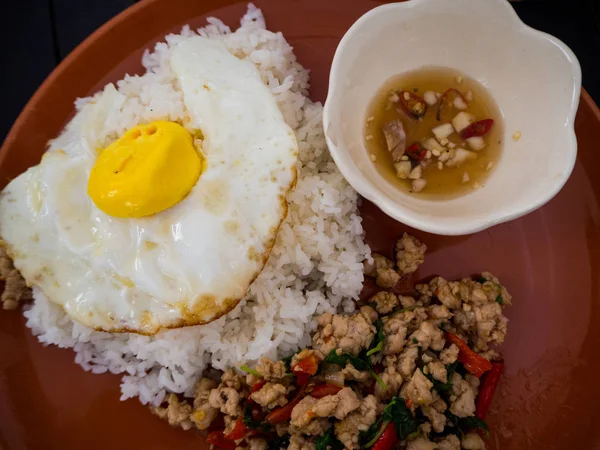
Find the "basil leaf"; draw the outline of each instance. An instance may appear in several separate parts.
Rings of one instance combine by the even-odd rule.
[[[443,383],[436,379],[429,373],[428,374],[424,374],[427,379],[432,382],[433,386],[433,387],[438,393],[451,392],[452,392],[452,386],[451,382]]]
[[[257,421],[253,419],[252,412],[252,407],[248,405],[245,407],[244,414],[242,420],[246,427],[250,429],[258,429],[265,432],[269,431],[270,427],[268,423],[264,423],[261,421]]]
[[[375,324],[377,331],[376,338],[372,344],[371,348],[366,354],[367,358],[368,357],[375,353],[383,351],[385,336],[381,319],[377,319]]]
[[[287,372],[291,372],[291,363],[293,356],[293,355],[281,359],[284,363]]]
[[[376,423],[379,425],[377,429],[374,433],[372,437],[364,444],[364,448],[369,448],[373,446],[381,436],[384,432],[390,423],[389,421],[382,420],[382,418],[379,419],[381,420]]]
[[[323,435],[318,437],[315,442],[315,450],[329,450],[327,449],[336,450],[343,450],[344,446],[337,438],[334,433],[333,428],[331,428]]]
[[[384,410],[383,414],[384,420],[389,420],[393,422],[395,426],[397,435],[401,440],[406,438],[410,434],[417,431],[417,424],[411,410],[407,407],[404,399],[398,397],[394,397]]]
[[[489,433],[490,430],[489,427],[485,421],[475,416],[470,416],[472,417],[467,417],[459,419],[458,423],[458,427],[461,431],[461,432],[465,434],[474,429],[484,429]]]
[[[378,420],[365,432],[360,432],[360,441],[362,444],[361,448],[367,448],[374,445],[390,422],[394,424],[397,436],[401,440],[406,439],[406,437],[418,431],[417,421],[414,416],[411,410],[407,407],[404,399],[397,397],[393,397],[386,407]]]
[[[497,304],[503,305],[504,303],[503,299],[501,295],[498,295],[495,300]]]
[[[445,434],[455,434],[461,436],[468,433],[470,431],[476,429],[483,429],[489,434],[490,429],[486,422],[483,420],[474,416],[462,418],[457,417],[448,410],[443,413],[447,419],[446,429],[444,430]]]
[[[436,379],[429,373],[424,375],[433,383],[434,390],[435,388],[438,393],[452,393],[453,386],[451,382],[452,377],[456,370],[458,362],[453,363],[446,366],[447,374],[447,382],[443,383]]]
[[[352,365],[358,370],[367,370],[371,369],[370,363],[364,360],[347,353],[338,354],[335,348],[326,357],[323,362],[328,363],[339,365],[343,367],[348,363]]]
[[[374,371],[366,351],[362,350],[357,357],[347,353],[338,354],[334,348],[323,361],[325,363],[335,364],[344,367],[348,363],[355,367],[358,370],[371,372],[369,373],[383,389],[387,391],[387,386],[378,375]]]

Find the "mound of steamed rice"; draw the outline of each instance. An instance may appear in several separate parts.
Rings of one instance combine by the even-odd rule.
[[[308,72],[298,62],[282,34],[267,31],[261,11],[250,5],[240,27],[234,33],[218,19],[210,18],[207,26],[196,31],[203,36],[223,41],[231,53],[254,63],[274,95],[287,122],[295,130],[300,152],[297,187],[288,195],[289,213],[280,229],[276,243],[264,270],[250,288],[247,297],[228,315],[208,325],[163,331],[152,337],[130,334],[113,334],[95,331],[71,320],[61,309],[48,301],[40,291],[34,291],[35,302],[25,313],[27,324],[42,343],[74,348],[76,362],[93,373],[109,372],[122,375],[122,399],[138,397],[142,403],[159,404],[166,392],[192,394],[195,383],[208,364],[220,369],[254,360],[264,355],[276,359],[308,344],[313,314],[340,309],[351,311],[363,284],[363,260],[369,256],[369,248],[363,243],[363,231],[357,209],[357,194],[345,181],[328,154],[321,123],[322,106],[307,98]],[[127,76],[117,83],[117,89],[129,97],[119,110],[112,111],[99,132],[99,139],[108,144],[133,125],[150,121],[182,119],[186,113],[181,94],[168,63],[172,45],[197,34],[185,26],[179,35],[170,35],[142,58],[147,72],[141,76]],[[92,99],[78,99],[78,107]]]

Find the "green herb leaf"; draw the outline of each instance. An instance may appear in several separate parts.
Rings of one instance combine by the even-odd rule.
[[[459,418],[452,413],[451,413],[449,409],[445,411],[444,414],[446,416],[448,423],[447,425],[450,427],[455,427],[458,425],[459,419]]]
[[[249,404],[245,407],[244,414],[242,420],[246,427],[250,429],[256,429],[260,430],[264,432],[269,432],[270,428],[269,424],[261,421],[254,420],[252,413],[252,408]]]
[[[323,435],[318,437],[315,442],[315,450],[327,450],[329,449],[334,450],[343,450],[344,446],[337,438],[334,433],[333,428],[331,428]]]
[[[375,372],[367,355],[365,350],[361,351],[358,357],[345,353],[338,354],[334,348],[323,361],[325,363],[335,364],[344,367],[348,363],[355,367],[358,370],[365,371],[369,371],[371,375],[384,390],[387,390],[387,386]]]
[[[401,440],[405,439],[410,435],[418,431],[417,421],[409,408],[407,407],[404,399],[397,397],[393,397],[384,410],[380,418],[365,432],[360,432],[360,442],[364,444],[360,448],[368,448],[375,444],[389,423],[394,423],[397,436]]]
[[[485,421],[475,416],[461,418],[458,423],[458,427],[461,431],[461,432],[465,434],[474,429],[483,429],[489,434],[490,430],[489,427]]]
[[[404,399],[397,397],[393,397],[391,401],[384,410],[383,415],[384,420],[392,421],[395,426],[397,435],[400,440],[405,439],[410,434],[417,431],[417,424],[411,410],[407,407]]]
[[[486,282],[487,281],[489,281],[482,276],[478,276],[480,277],[476,278],[476,281],[482,284]]]
[[[383,328],[383,324],[380,318],[376,320],[375,324],[377,331],[376,338],[372,344],[370,350],[366,354],[366,356],[370,356],[374,354],[383,350],[385,335]]]
[[[457,417],[448,410],[443,413],[447,419],[447,425],[444,431],[448,431],[448,434],[456,434],[460,437],[475,429],[484,429],[488,435],[490,430],[489,427],[485,421],[474,416],[462,418]]]
[[[366,439],[368,436],[368,441],[362,447],[367,449],[373,446],[381,436],[389,424],[391,422],[383,420],[383,416],[366,432],[369,433],[364,435]]]
[[[439,393],[452,393],[453,386],[451,382],[452,377],[456,370],[458,363],[459,362],[455,362],[446,366],[447,374],[447,382],[443,383],[433,377],[430,373],[424,374],[433,384],[434,389]]]
[[[262,376],[257,370],[253,369],[246,365],[243,365],[239,368],[243,371],[248,373],[262,378]]]
[[[412,340],[413,344],[417,344],[420,342],[415,338],[413,336]]]
[[[504,303],[503,299],[501,295],[498,295],[495,300],[497,304],[503,305]]]
[[[458,361],[454,361],[456,362],[450,364],[446,366],[447,372],[447,378],[449,381],[451,380],[459,365],[459,363]]]
[[[424,373],[425,377],[431,381],[433,385],[433,387],[438,393],[451,392],[452,392],[452,384],[449,382],[443,383],[433,377],[430,373],[426,374]]]
[[[384,391],[387,390],[387,386],[383,380],[375,373],[373,369],[370,369],[370,374],[381,387]]]
[[[255,421],[252,416],[252,409],[250,406],[246,406],[244,412],[243,418],[243,422],[248,428],[252,429],[256,429],[260,427],[261,426],[261,422],[259,421]]]
[[[338,354],[336,349],[334,349],[326,357],[323,362],[328,363],[339,365],[343,367],[349,363],[354,366],[358,370],[370,370],[370,364],[366,361],[347,353]]]
[[[405,439],[409,441],[415,439],[422,436],[421,432],[418,430],[414,432],[409,434]]]
[[[397,309],[393,311],[389,314],[390,317],[395,315],[401,313],[409,311],[413,311],[418,306],[414,305],[416,306],[411,306],[398,309]]]
[[[284,362],[286,369],[287,372],[291,372],[291,363],[293,356],[293,355],[280,359]]]
[[[466,431],[469,431],[473,429],[483,429],[489,431],[489,427],[485,421],[479,418],[474,416],[462,418],[459,421],[459,427]]]

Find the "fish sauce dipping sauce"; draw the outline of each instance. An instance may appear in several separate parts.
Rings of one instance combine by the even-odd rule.
[[[482,187],[493,170],[501,155],[503,144],[503,126],[501,114],[493,99],[484,86],[457,70],[439,67],[424,67],[391,77],[379,89],[367,108],[364,126],[365,147],[374,166],[386,180],[401,190],[427,199],[438,200],[453,198],[467,194]]]

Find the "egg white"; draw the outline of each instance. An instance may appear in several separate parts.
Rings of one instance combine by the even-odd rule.
[[[0,237],[28,284],[38,286],[51,301],[60,305],[74,319],[93,328],[108,331],[129,331],[152,334],[165,327],[174,327],[211,322],[234,307],[263,268],[287,208],[285,197],[295,181],[298,149],[294,134],[284,120],[275,100],[253,65],[230,54],[221,42],[195,37],[176,43],[169,62],[183,96],[189,128],[199,129],[203,136],[202,149],[207,167],[188,196],[175,206],[150,217],[135,219],[121,219],[108,216],[97,208],[86,193],[87,180],[102,141],[102,127],[110,118],[110,112],[121,107],[125,97],[110,85],[99,96],[82,108],[52,145],[39,164],[13,180],[0,195]]]

